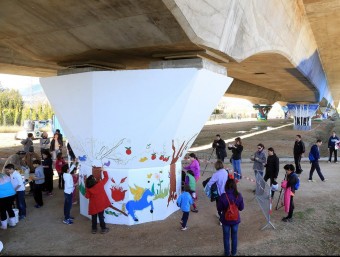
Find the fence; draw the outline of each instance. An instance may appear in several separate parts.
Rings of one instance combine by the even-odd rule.
[[[256,198],[263,213],[267,221],[267,223],[261,230],[265,228],[269,225],[270,225],[275,229],[274,225],[272,224],[270,220],[270,216],[272,212],[272,204],[271,191],[271,187],[265,182],[263,178],[259,172],[257,172],[256,175],[255,180],[256,178],[256,183],[255,198]]]

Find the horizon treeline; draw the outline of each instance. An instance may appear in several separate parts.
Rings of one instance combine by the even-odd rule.
[[[24,101],[22,96],[18,90],[11,89],[7,89],[0,86],[0,126],[20,126],[24,124],[24,120],[42,120],[51,119],[54,112],[51,107],[49,103],[38,103],[33,106],[27,106]]]

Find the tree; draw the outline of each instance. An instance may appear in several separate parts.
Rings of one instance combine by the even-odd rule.
[[[11,89],[11,90],[0,87],[0,111],[1,109],[0,116],[0,125],[20,125],[20,118],[19,118],[23,108],[24,104],[22,97],[19,92],[18,90]]]

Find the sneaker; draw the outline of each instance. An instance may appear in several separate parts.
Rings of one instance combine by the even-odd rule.
[[[312,179],[313,180],[309,179],[308,182],[316,182],[316,181]]]
[[[336,160],[335,164],[339,163],[337,162]]]
[[[222,226],[222,224],[223,223],[219,222],[219,225]]]
[[[53,196],[53,193],[51,192],[46,195],[50,196]]]
[[[331,161],[328,161],[328,163],[331,163]]]
[[[43,207],[37,204],[33,207],[38,208],[40,208]]]
[[[197,213],[198,211],[198,209],[196,208],[190,211]]]
[[[25,215],[21,215],[20,217],[19,215],[19,220],[22,220],[26,218],[26,216]]]
[[[109,232],[109,228],[103,228],[105,229],[101,229],[101,234],[105,234],[105,233]]]
[[[183,231],[187,230],[187,227],[182,227],[181,230]]]
[[[293,221],[292,218],[285,217],[281,219],[283,220],[281,221],[286,222],[292,222]]]
[[[65,220],[63,220],[63,223],[69,225],[74,224],[72,223],[74,222],[69,219]]]
[[[94,234],[96,234],[97,233],[97,229],[92,229],[91,233]]]
[[[325,178],[324,178],[325,179],[321,181],[325,182],[329,180]]]

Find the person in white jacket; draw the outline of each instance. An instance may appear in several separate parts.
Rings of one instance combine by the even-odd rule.
[[[62,168],[63,178],[65,183],[64,186],[64,197],[65,201],[64,202],[64,218],[63,223],[69,225],[73,224],[73,220],[74,218],[70,216],[70,214],[72,206],[72,199],[74,188],[74,184],[72,176],[70,173],[70,169],[68,165],[69,164],[66,164],[62,166]]]

